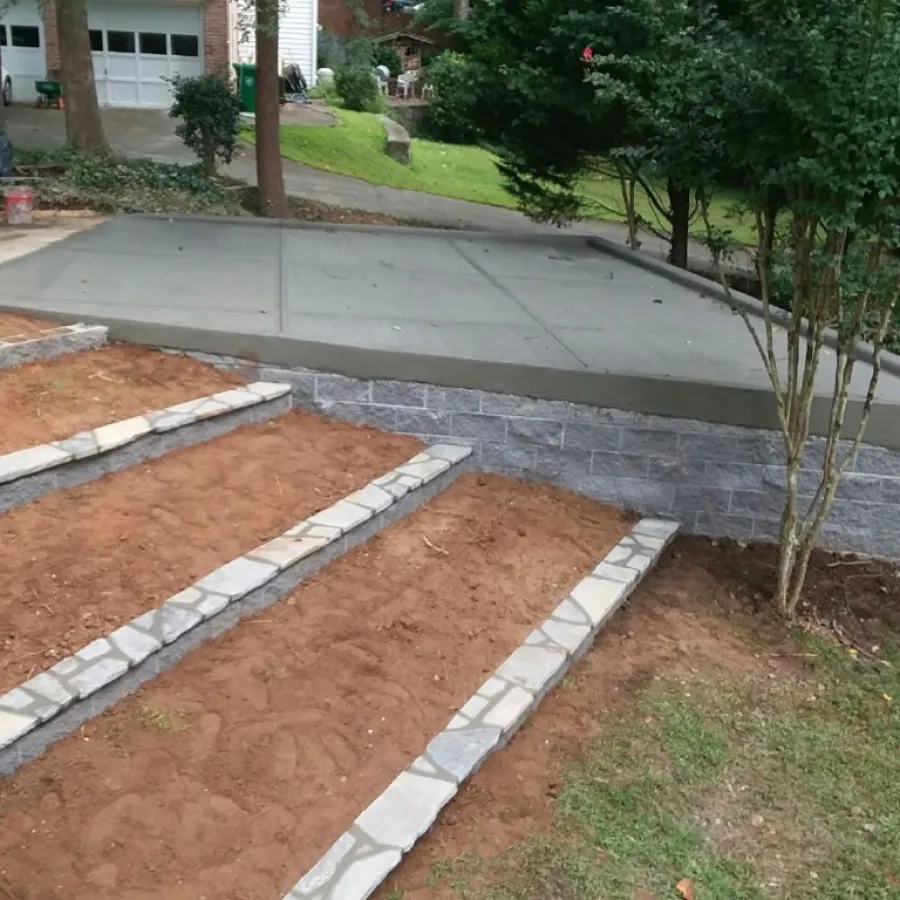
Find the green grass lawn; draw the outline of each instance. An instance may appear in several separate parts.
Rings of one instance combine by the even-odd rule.
[[[432,884],[443,883],[461,900],[749,900],[898,900],[900,896],[900,781],[896,772],[900,745],[900,649],[886,650],[879,666],[821,640],[803,637],[798,651],[814,660],[810,678],[776,678],[658,680],[643,690],[634,709],[609,713],[602,718],[602,738],[566,772],[556,805],[556,824],[493,859],[468,855],[433,866]],[[405,896],[398,887],[390,900]]]
[[[283,126],[281,130],[282,155],[289,160],[373,183],[501,207],[516,208],[515,200],[506,192],[491,153],[479,147],[452,145],[421,139],[412,139],[411,163],[408,168],[390,159],[384,152],[384,130],[376,115],[334,109],[342,124],[334,127],[297,125]],[[585,195],[593,202],[589,217],[603,220],[624,221],[623,207],[618,181],[611,179],[593,179],[584,184]],[[714,201],[713,217],[716,223],[733,229],[738,240],[752,244],[755,240],[748,222],[732,217],[731,210],[735,203],[734,196],[721,196]],[[648,218],[654,217],[645,194],[638,197],[639,212]]]

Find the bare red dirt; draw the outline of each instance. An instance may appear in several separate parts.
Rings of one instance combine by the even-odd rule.
[[[423,447],[419,441],[295,411],[266,424],[243,427],[212,441],[185,449],[71,490],[54,493],[0,516],[0,579],[5,588],[0,593],[0,691],[7,689],[158,604],[217,567],[274,536],[415,455]]]
[[[280,603],[205,646],[0,784],[0,892],[24,900],[199,900],[269,900],[282,896],[353,820],[424,747],[479,685],[629,528],[626,518],[616,511],[558,489],[491,476],[468,475],[422,510],[338,561]]]
[[[0,454],[67,437],[79,432],[224,390],[242,382],[240,378],[189,358],[129,345],[114,345],[97,350],[68,354],[50,360],[18,366],[0,371],[0,417],[4,425],[0,433]],[[0,338],[4,320],[0,317]]]
[[[58,330],[62,327],[59,324],[16,313],[6,313],[0,312],[0,341],[15,342],[29,340],[41,337]]]

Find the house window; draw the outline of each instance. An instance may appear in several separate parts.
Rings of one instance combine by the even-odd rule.
[[[92,30],[89,31],[90,48],[92,52],[102,52],[104,49],[104,45],[103,32],[100,30]]]
[[[109,52],[131,54],[135,53],[135,36],[133,32],[113,31],[107,31],[107,48]]]
[[[174,34],[170,35],[171,47],[171,52],[173,56],[199,58],[199,40],[197,35]]]
[[[167,41],[165,33],[140,33],[139,40],[140,50],[141,54],[166,56],[167,52]]]
[[[7,46],[7,34],[5,25],[0,25],[0,47]]]
[[[11,25],[10,30],[11,46],[19,48],[40,48],[40,32],[38,26],[23,26]]]

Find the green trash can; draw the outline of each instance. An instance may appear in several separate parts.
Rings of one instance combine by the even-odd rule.
[[[242,111],[255,114],[256,110],[256,65],[251,63],[234,63],[233,67],[237,81],[237,93]]]

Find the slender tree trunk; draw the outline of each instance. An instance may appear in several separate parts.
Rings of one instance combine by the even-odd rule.
[[[109,148],[105,138],[96,89],[89,41],[86,6],[86,0],[56,0],[55,6],[65,107],[65,117],[67,140],[81,151],[108,155]]]
[[[454,18],[461,20],[468,20],[470,13],[470,0],[453,0],[453,6]]]
[[[690,193],[690,189],[681,187],[669,179],[667,186],[671,215],[672,232],[671,245],[668,261],[672,264],[681,268],[686,269],[688,265],[689,247]]]
[[[280,152],[279,111],[280,75],[278,61],[278,0],[257,0],[256,33],[256,154],[260,215],[273,218],[288,218],[289,212],[283,177],[282,161]]]

